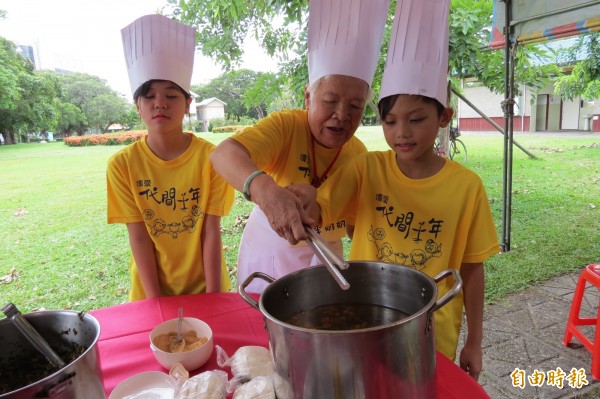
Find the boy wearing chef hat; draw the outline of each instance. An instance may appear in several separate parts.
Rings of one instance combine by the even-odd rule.
[[[139,141],[129,145],[111,157],[107,166],[108,223],[126,223],[132,254],[130,262],[131,289],[130,300],[162,296],[224,291],[229,290],[231,284],[223,258],[220,230],[220,217],[229,213],[233,200],[233,190],[213,169],[208,156],[214,148],[211,143],[183,131],[183,121],[191,104],[190,87],[195,49],[196,34],[194,29],[160,15],[147,15],[136,20],[121,30],[125,57],[131,88],[138,113],[148,129],[148,134]]]
[[[319,210],[323,226],[342,217],[355,226],[350,255],[351,260],[374,260],[395,263],[422,271],[432,277],[447,269],[456,269],[462,278],[463,290],[453,299],[435,312],[436,349],[451,359],[455,358],[464,304],[468,326],[465,344],[460,353],[460,366],[477,379],[482,366],[482,330],[484,282],[483,262],[499,250],[495,226],[483,185],[479,176],[457,163],[436,155],[433,149],[438,130],[447,126],[454,112],[447,107],[448,33],[448,16],[449,0],[398,0],[384,75],[379,106],[384,134],[390,150],[368,153],[349,162],[322,186],[317,195],[318,206],[309,206],[313,219],[319,219]],[[309,204],[313,205],[314,190],[304,187],[290,187]],[[450,277],[438,285],[440,298],[447,293],[455,283]]]
[[[246,129],[219,144],[211,157],[216,170],[234,187],[255,204],[244,231],[238,255],[238,281],[241,285],[254,271],[262,271],[276,279],[297,270],[320,263],[309,246],[296,244],[308,237],[303,226],[299,223],[301,210],[295,196],[283,188],[291,184],[307,183],[317,187],[350,159],[366,151],[364,144],[354,136],[371,92],[370,88],[376,68],[390,0],[311,0],[309,4],[308,41],[309,85],[305,92],[306,109],[275,112],[260,121],[254,126]],[[346,222],[338,219],[326,233],[326,238],[337,253],[342,254],[341,237],[345,235]],[[250,292],[261,292],[266,285],[264,281],[254,281],[246,288]],[[299,222],[295,229],[286,229],[285,225],[292,220]]]

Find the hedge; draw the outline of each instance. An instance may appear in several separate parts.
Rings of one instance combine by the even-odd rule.
[[[212,130],[213,133],[223,133],[236,132],[245,128],[250,127],[246,125],[231,125],[229,126],[214,127]]]
[[[130,132],[116,133],[112,133],[65,137],[64,140],[65,144],[69,146],[84,146],[107,145],[114,145],[129,144],[138,141],[148,133],[145,131],[128,131]]]

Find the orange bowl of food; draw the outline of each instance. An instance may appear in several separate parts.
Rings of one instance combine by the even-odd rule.
[[[176,340],[178,324],[179,319],[177,318],[166,321],[156,326],[150,333],[150,347],[156,359],[161,366],[168,370],[176,363],[181,363],[187,371],[196,370],[207,362],[213,351],[214,344],[212,331],[209,325],[203,321],[199,319],[187,317],[183,317],[181,330],[182,334],[183,342],[178,343]]]

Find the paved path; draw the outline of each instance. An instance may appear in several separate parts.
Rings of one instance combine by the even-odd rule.
[[[594,381],[590,374],[591,366],[591,354],[574,338],[572,348],[563,347],[562,343],[568,314],[579,272],[554,278],[520,293],[509,296],[502,302],[486,306],[484,320],[484,369],[479,381],[493,399],[502,399],[525,398],[530,399],[583,398],[587,399],[600,398],[600,383]],[[588,385],[577,388],[570,387],[566,379],[562,389],[544,382],[540,387],[526,383],[523,389],[513,386],[511,375],[515,369],[523,370],[527,379],[536,370],[546,373],[555,371],[559,368],[569,375],[572,368],[585,370]],[[581,313],[582,317],[595,317],[598,307],[600,295],[595,287],[588,285]],[[585,333],[593,338],[593,327],[586,327]]]

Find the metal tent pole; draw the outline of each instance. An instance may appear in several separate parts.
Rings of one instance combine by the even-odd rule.
[[[470,107],[495,128],[499,133],[504,134],[504,129],[500,126],[498,124],[479,109],[463,95],[459,92],[453,87],[451,89],[453,94],[454,94]],[[532,153],[515,141],[513,139],[513,143],[531,158],[537,159],[537,157]]]
[[[514,62],[516,47],[516,43],[512,44],[512,30],[510,25],[512,5],[511,0],[502,0],[505,4],[505,88],[505,98],[502,104],[503,109],[504,129],[504,145],[503,168],[503,192],[502,225],[501,248],[504,253],[510,251],[512,191],[513,131],[514,103]]]

